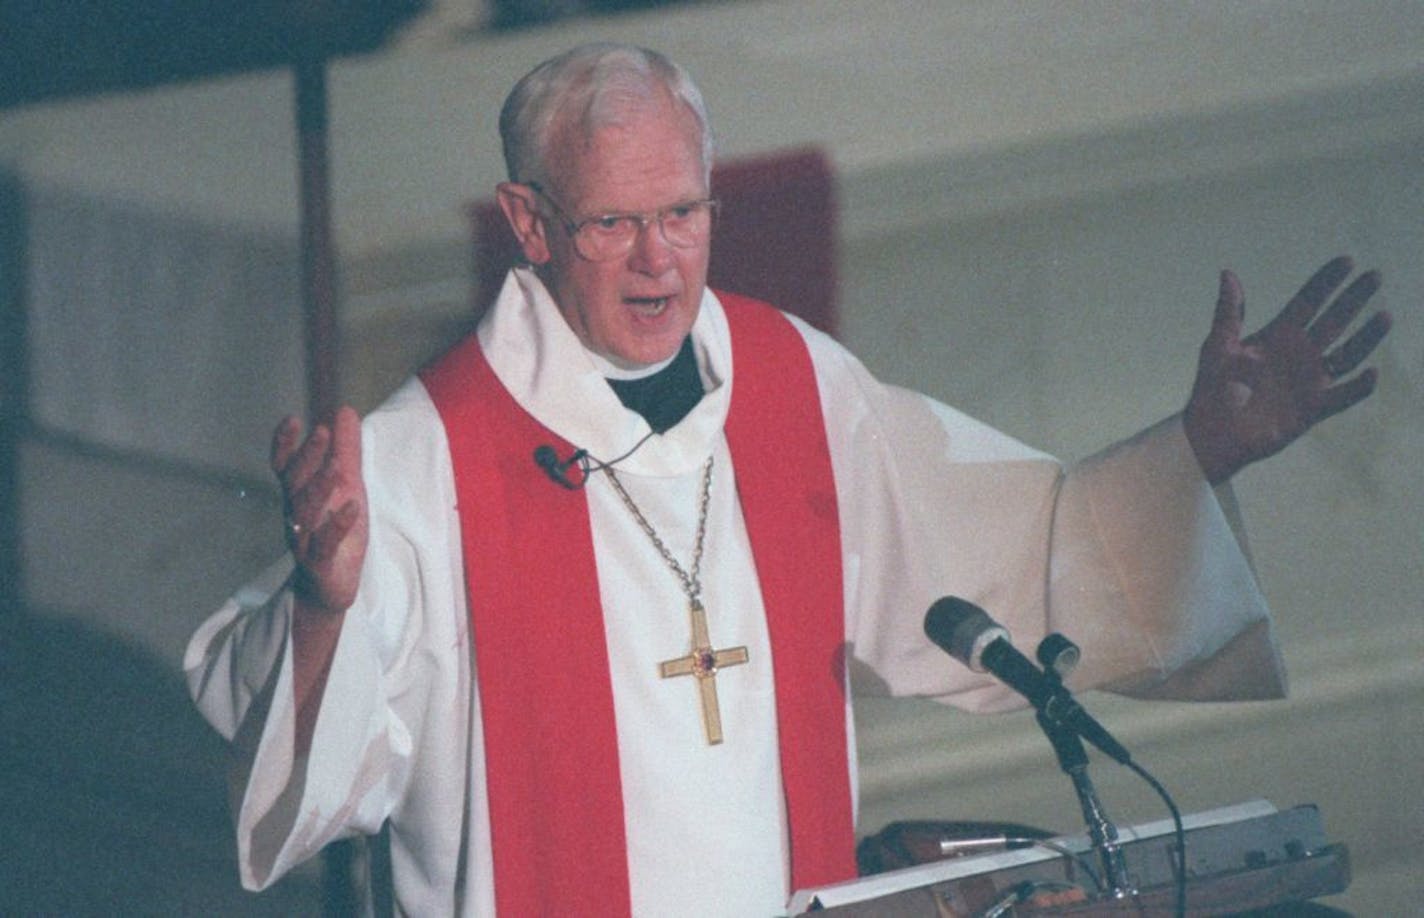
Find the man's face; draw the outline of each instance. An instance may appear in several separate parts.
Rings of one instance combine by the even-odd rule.
[[[684,249],[669,244],[654,220],[642,229],[628,253],[608,261],[590,261],[578,255],[561,219],[550,215],[543,221],[550,259],[539,270],[566,320],[587,348],[626,368],[651,365],[674,355],[696,319],[706,280],[710,242]],[[573,222],[608,213],[653,213],[670,205],[707,197],[697,120],[683,106],[671,101],[618,125],[601,129],[586,139],[576,129],[556,133],[548,162],[555,186],[548,192]]]

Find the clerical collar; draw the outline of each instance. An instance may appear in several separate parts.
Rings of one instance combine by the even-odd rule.
[[[617,365],[604,356],[590,349],[585,346],[585,350],[599,373],[607,379],[614,380],[637,380],[656,374],[670,365],[680,355],[676,353],[661,361],[650,365],[628,368]]]
[[[607,381],[625,407],[641,415],[655,432],[662,433],[674,426],[688,414],[700,401],[705,391],[697,364],[690,335],[684,339],[679,351],[666,362],[635,378],[615,378],[606,375]]]

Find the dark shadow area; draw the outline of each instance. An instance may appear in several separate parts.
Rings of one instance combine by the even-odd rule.
[[[14,0],[0,5],[0,109],[68,96],[141,89],[182,81],[285,66],[302,58],[365,54],[381,46],[393,32],[427,6],[426,0],[191,0],[182,4],[161,0],[114,0],[82,3]]]
[[[574,17],[625,13],[691,4],[702,0],[491,0],[489,29],[498,30],[514,30],[548,25]]]
[[[148,654],[120,640],[65,621],[17,613],[0,621],[0,812],[0,913],[22,915],[319,915],[320,891],[316,874],[291,877],[261,895],[246,892],[239,886],[225,787],[225,743],[200,717],[188,698],[180,675]]]

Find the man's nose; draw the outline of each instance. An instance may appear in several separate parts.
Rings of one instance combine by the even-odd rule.
[[[635,269],[649,273],[660,273],[668,268],[674,260],[674,246],[668,241],[659,219],[654,217],[641,222],[630,256],[630,261]]]

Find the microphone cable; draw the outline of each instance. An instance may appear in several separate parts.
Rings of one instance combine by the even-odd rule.
[[[629,449],[621,455],[606,461],[600,460],[593,456],[585,449],[577,448],[568,460],[559,460],[554,447],[548,444],[542,444],[535,449],[533,455],[534,462],[556,483],[570,490],[578,490],[585,486],[589,475],[595,472],[611,468],[629,457],[644,445],[658,431],[650,430]],[[567,474],[569,467],[576,465],[580,470],[580,475],[577,481],[572,480]]]
[[[1180,812],[1169,792],[1152,774],[1135,761],[1127,761],[1125,765],[1140,776],[1160,797],[1169,811],[1173,822],[1176,853],[1176,883],[1174,909],[1174,914],[1180,918],[1186,915],[1187,874],[1186,843],[1184,825]]]

